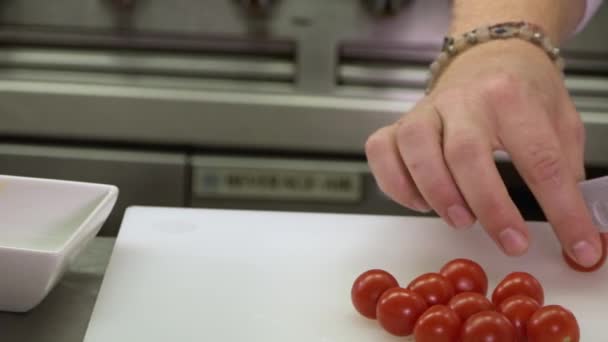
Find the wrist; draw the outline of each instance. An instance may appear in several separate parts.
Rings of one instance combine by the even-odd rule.
[[[514,70],[542,75],[548,83],[562,82],[562,74],[560,69],[547,55],[542,49],[532,43],[518,39],[511,39],[507,40],[494,40],[474,47],[456,56],[438,78],[435,89],[440,89],[446,86],[457,87],[472,80],[479,80],[497,73],[504,72],[508,73]]]

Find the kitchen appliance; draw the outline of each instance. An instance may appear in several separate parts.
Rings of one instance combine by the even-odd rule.
[[[152,0],[3,0],[0,6],[0,173],[117,184],[123,194],[102,233],[114,235],[127,204],[397,214],[414,214],[389,201],[377,188],[365,164],[363,149],[365,138],[376,129],[401,117],[423,93],[426,66],[436,54],[448,23],[449,0],[186,0],[174,1]],[[569,64],[566,81],[588,129],[586,162],[589,176],[602,175],[607,169],[608,97],[608,42],[605,38],[608,22],[608,8],[604,5],[587,29],[563,48]],[[528,219],[542,217],[530,195],[506,159],[499,166],[513,197]]]

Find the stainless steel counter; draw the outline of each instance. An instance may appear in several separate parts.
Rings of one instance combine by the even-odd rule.
[[[62,280],[42,303],[32,311],[24,314],[0,313],[0,340],[8,342],[82,342],[102,280],[104,272],[109,261],[114,243],[114,238],[103,238],[99,237],[94,240],[70,268]]]

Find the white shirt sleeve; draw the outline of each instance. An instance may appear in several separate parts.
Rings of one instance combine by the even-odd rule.
[[[575,32],[575,34],[583,30],[588,23],[601,5],[603,0],[586,0],[586,9],[583,18],[580,23],[579,23]]]

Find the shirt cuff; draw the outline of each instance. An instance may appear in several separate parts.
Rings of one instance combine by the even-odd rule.
[[[574,33],[575,34],[576,34],[583,30],[601,5],[603,0],[586,0],[586,9],[584,15],[582,19],[578,25]]]

